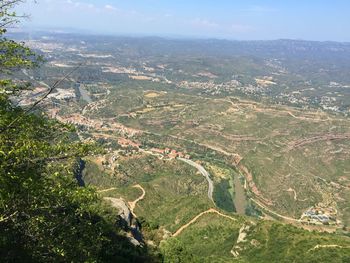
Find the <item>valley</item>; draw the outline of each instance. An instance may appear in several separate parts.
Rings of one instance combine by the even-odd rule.
[[[82,43],[69,34],[57,39],[39,37],[28,44],[48,56],[49,63],[41,70],[19,72],[17,78],[35,80],[34,90],[25,94],[20,102],[23,106],[31,104],[37,96],[43,96],[50,85],[68,70],[82,64],[44,103],[41,111],[49,117],[75,126],[80,141],[97,144],[101,153],[84,158],[83,180],[85,184],[96,188],[98,195],[110,202],[114,208],[121,207],[132,215],[131,226],[140,229],[145,245],[159,249],[166,254],[169,249],[191,253],[203,262],[231,262],[265,262],[258,260],[278,259],[278,253],[286,253],[292,262],[297,251],[306,255],[312,251],[329,249],[345,258],[350,256],[344,248],[349,244],[350,159],[349,78],[339,71],[333,72],[338,82],[329,81],[332,74],[320,78],[313,73],[300,72],[297,67],[314,54],[301,52],[299,61],[295,61],[275,50],[267,55],[270,45],[296,50],[307,43],[292,41],[264,42],[247,44],[232,42],[224,54],[209,43],[207,47],[194,41],[195,48],[185,51],[181,49],[184,43],[180,42],[170,49],[167,40],[143,39],[141,44],[127,38],[110,39],[103,44],[88,38]],[[329,53],[333,48],[314,43],[316,49]],[[325,68],[331,59],[327,56],[320,62]],[[343,53],[350,55],[350,47],[344,44]],[[273,247],[281,248],[275,255],[271,251]],[[318,256],[313,254],[308,262],[313,262]],[[235,48],[247,55],[241,57]],[[255,51],[256,46],[260,47],[260,52]]]

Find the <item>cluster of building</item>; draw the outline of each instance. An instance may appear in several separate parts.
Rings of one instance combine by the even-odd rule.
[[[90,119],[81,115],[82,114],[74,113],[76,114],[71,114],[64,117],[63,117],[56,115],[56,119],[62,122],[66,123],[70,123],[72,124],[85,126],[91,128],[102,128],[103,124],[103,121],[98,120]]]
[[[339,106],[335,105],[337,103],[337,99],[334,97],[326,96],[322,96],[320,99],[320,105],[324,110],[328,110],[336,112],[340,111],[339,110]]]
[[[46,42],[45,42],[38,40],[29,40],[27,41],[26,42],[26,46],[30,47],[32,49],[38,49],[46,53],[51,53],[59,50],[60,51],[66,51],[67,48],[66,48],[64,44],[58,43],[54,41]]]
[[[183,81],[179,82],[177,86],[181,88],[192,89],[197,89],[212,90],[228,88],[233,88],[237,87],[241,85],[240,82],[236,81],[237,80],[232,80],[229,82],[222,83],[218,84],[211,80],[211,81],[200,82],[198,81]]]
[[[335,225],[341,223],[337,221],[337,212],[335,208],[329,207],[315,206],[310,208],[302,214],[301,218],[301,222],[318,225],[322,224],[325,225]]]
[[[67,89],[57,88],[55,92],[48,95],[48,98],[53,98],[59,100],[66,100],[75,99],[76,97],[75,91],[72,89]]]
[[[179,152],[173,149],[168,148],[162,149],[155,148],[151,148],[150,151],[151,152],[154,154],[158,154],[163,156],[164,157],[172,159],[179,158],[191,159],[189,155],[182,152]]]
[[[119,138],[118,140],[118,144],[123,148],[129,148],[127,147],[138,148],[139,150],[140,145],[141,147],[140,143],[135,142],[131,140],[124,138]]]
[[[139,72],[134,68],[127,68],[122,66],[112,65],[110,66],[108,66],[102,67],[102,72],[112,73],[119,74],[135,74]]]
[[[178,152],[177,150],[168,148],[162,149],[156,148],[152,148],[148,150],[142,149],[140,148],[141,144],[137,142],[135,142],[129,139],[123,138],[119,138],[118,140],[118,144],[123,148],[130,148],[130,147],[137,151],[141,150],[145,152],[148,152],[155,155],[159,155],[162,158],[167,158],[171,159],[180,158],[190,159],[190,155],[187,154],[182,152]]]
[[[23,107],[31,105],[34,103],[41,97],[46,93],[47,93],[48,89],[45,87],[38,87],[33,90],[24,91],[20,96],[17,102],[19,107],[20,106]]]

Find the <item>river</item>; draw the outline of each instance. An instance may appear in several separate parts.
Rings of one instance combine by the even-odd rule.
[[[239,178],[239,175],[236,174],[234,177],[234,189],[235,187],[234,203],[235,207],[238,214],[243,215],[245,214],[245,210],[247,205],[247,201],[245,192],[242,183]]]

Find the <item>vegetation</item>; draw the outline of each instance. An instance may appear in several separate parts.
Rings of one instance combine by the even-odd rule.
[[[128,201],[133,201],[141,195],[140,190],[132,189],[132,184],[140,183],[146,192],[145,198],[139,202],[134,210],[142,226],[142,231],[146,239],[160,247],[164,262],[317,262],[328,262],[334,258],[335,262],[347,262],[349,255],[348,251],[350,240],[345,237],[332,234],[313,232],[275,222],[263,221],[228,213],[233,219],[226,218],[216,214],[205,214],[175,237],[171,235],[196,216],[211,207],[206,195],[207,191],[203,177],[196,175],[194,170],[190,166],[186,167],[184,163],[173,160],[164,161],[152,156],[142,155],[129,156],[118,160],[118,170],[110,177],[117,189],[100,194],[107,197],[123,198]],[[100,188],[98,177],[102,176],[97,164],[93,172],[85,181],[89,182]],[[236,244],[241,226],[250,225],[244,242]],[[211,172],[216,171],[216,176],[229,172],[216,164],[210,166]],[[249,214],[256,215],[256,208],[250,203],[247,209]],[[239,248],[239,256],[235,258],[231,252],[237,244]],[[91,180],[93,175],[95,179]]]
[[[158,236],[162,234],[164,228],[171,233],[175,232],[178,228],[189,221],[199,213],[206,210],[212,206],[206,195],[207,189],[207,183],[204,177],[197,174],[195,169],[188,165],[179,161],[164,161],[152,156],[143,155],[126,158],[118,161],[118,168],[114,171],[114,175],[110,176],[112,184],[116,186],[116,190],[107,192],[102,195],[116,198],[122,197],[128,201],[136,200],[138,191],[132,188],[133,185],[138,184],[142,185],[146,192],[145,198],[141,202],[142,205],[136,207],[135,212],[142,220],[144,224],[149,226],[156,225],[162,226],[162,229],[157,229],[148,234],[155,237],[154,241],[158,242],[161,240]],[[88,177],[84,177],[84,181],[100,188],[102,187],[98,178],[104,178],[99,176],[100,173],[94,173],[94,179],[91,178],[92,174]],[[155,230],[153,226],[150,230]],[[147,236],[147,230],[144,234]]]
[[[118,94],[143,98],[144,106],[141,102],[136,106],[125,100],[114,100],[113,96],[106,100],[118,105],[116,112],[119,116],[118,121],[129,127],[147,132],[135,138],[147,146],[178,149],[188,152],[192,158],[212,163],[223,163],[229,167],[234,168],[234,159],[228,154],[238,154],[243,158],[241,162],[250,172],[257,187],[263,196],[270,200],[276,201],[271,208],[284,215],[299,218],[304,211],[315,204],[321,203],[334,207],[335,202],[343,211],[339,215],[345,224],[349,224],[349,218],[345,203],[348,194],[345,186],[349,179],[345,175],[350,168],[350,164],[347,157],[350,151],[350,144],[346,138],[337,140],[321,140],[296,147],[292,146],[300,140],[312,138],[316,135],[349,134],[349,119],[314,111],[305,111],[282,106],[274,106],[236,99],[232,104],[229,99],[211,98],[190,95],[176,90],[171,91],[164,89],[164,94],[154,98],[148,98],[144,96],[145,90],[131,86],[126,90],[121,86],[117,86]],[[215,198],[224,201],[229,202],[227,191],[215,193]],[[96,118],[104,109],[93,111],[91,117]],[[109,112],[112,104],[106,103]],[[340,198],[336,198],[334,193],[338,193]],[[224,193],[226,198],[220,198]],[[317,162],[317,166],[310,165]],[[335,184],[339,184],[339,190]]]
[[[127,238],[122,236],[120,230],[114,225],[116,219],[112,212],[102,205],[95,192],[90,187],[79,187],[75,177],[79,167],[79,157],[92,152],[93,146],[74,142],[74,131],[71,127],[37,114],[30,113],[34,108],[24,109],[17,107],[12,103],[11,98],[19,95],[26,89],[31,88],[28,83],[16,82],[11,80],[11,74],[17,70],[31,68],[38,66],[42,59],[21,43],[14,42],[5,38],[6,27],[17,22],[16,14],[10,11],[19,1],[0,1],[0,70],[3,77],[0,82],[0,256],[2,262],[143,262],[151,260],[144,248],[137,248],[130,244]]]
[[[196,262],[348,262],[350,241],[340,229],[347,233],[350,220],[348,178],[350,166],[349,119],[345,117],[349,108],[348,61],[344,60],[350,53],[350,45],[333,43],[322,44],[297,41],[237,42],[142,39],[63,35],[44,38],[36,41],[37,47],[44,43],[47,50],[52,49],[49,63],[43,64],[43,58],[21,43],[6,39],[6,27],[18,21],[11,8],[22,1],[0,0],[0,255],[4,262]],[[338,229],[334,234],[319,233],[256,218],[266,215],[281,221],[281,216],[299,218],[305,210],[317,204],[341,222],[338,226],[318,226],[324,230]],[[143,239],[148,246],[133,246],[118,223],[117,208],[111,208],[104,198],[120,202],[129,207],[131,221],[141,228]],[[167,148],[201,161],[214,183],[213,202],[208,198],[208,182],[195,168],[181,161],[158,154]],[[45,112],[66,122],[76,122],[76,128],[47,117]],[[103,146],[103,151],[98,151],[95,144],[80,143],[83,139],[95,141]],[[332,110],[333,115],[309,109],[314,107]],[[91,101],[82,95],[80,85],[84,86]],[[87,59],[89,63],[78,68],[73,66]],[[240,178],[246,189],[237,191]],[[283,103],[305,108],[294,108],[272,103]],[[61,92],[71,95],[63,98],[57,95]],[[161,251],[162,259],[153,255]],[[236,206],[238,198],[243,206]],[[310,230],[314,226],[302,225]],[[122,145],[120,139],[130,146]],[[307,71],[303,66],[308,61]],[[74,69],[66,74],[69,67]]]
[[[292,226],[266,221],[258,221],[258,223],[245,223],[239,220],[235,223],[228,219],[222,218],[216,215],[205,215],[198,222],[187,229],[178,237],[169,239],[160,245],[165,257],[165,262],[347,262],[350,258],[349,248],[350,240],[342,238],[332,234],[309,232]],[[243,242],[237,243],[239,228],[246,224],[250,225],[250,229],[246,232],[247,234]],[[233,256],[232,251],[238,252],[238,256]],[[194,261],[187,261],[188,257]]]

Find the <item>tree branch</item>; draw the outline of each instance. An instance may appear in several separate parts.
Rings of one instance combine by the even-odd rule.
[[[8,216],[0,219],[0,223],[7,221],[9,219],[14,216],[19,212],[17,211]]]
[[[18,3],[23,3],[23,0],[13,0],[11,1],[6,2],[1,5],[0,6],[0,10],[6,7],[12,7],[10,6]]]
[[[1,24],[0,23],[0,28],[4,27],[8,25],[16,23],[18,21],[16,19],[12,19],[8,21]]]

